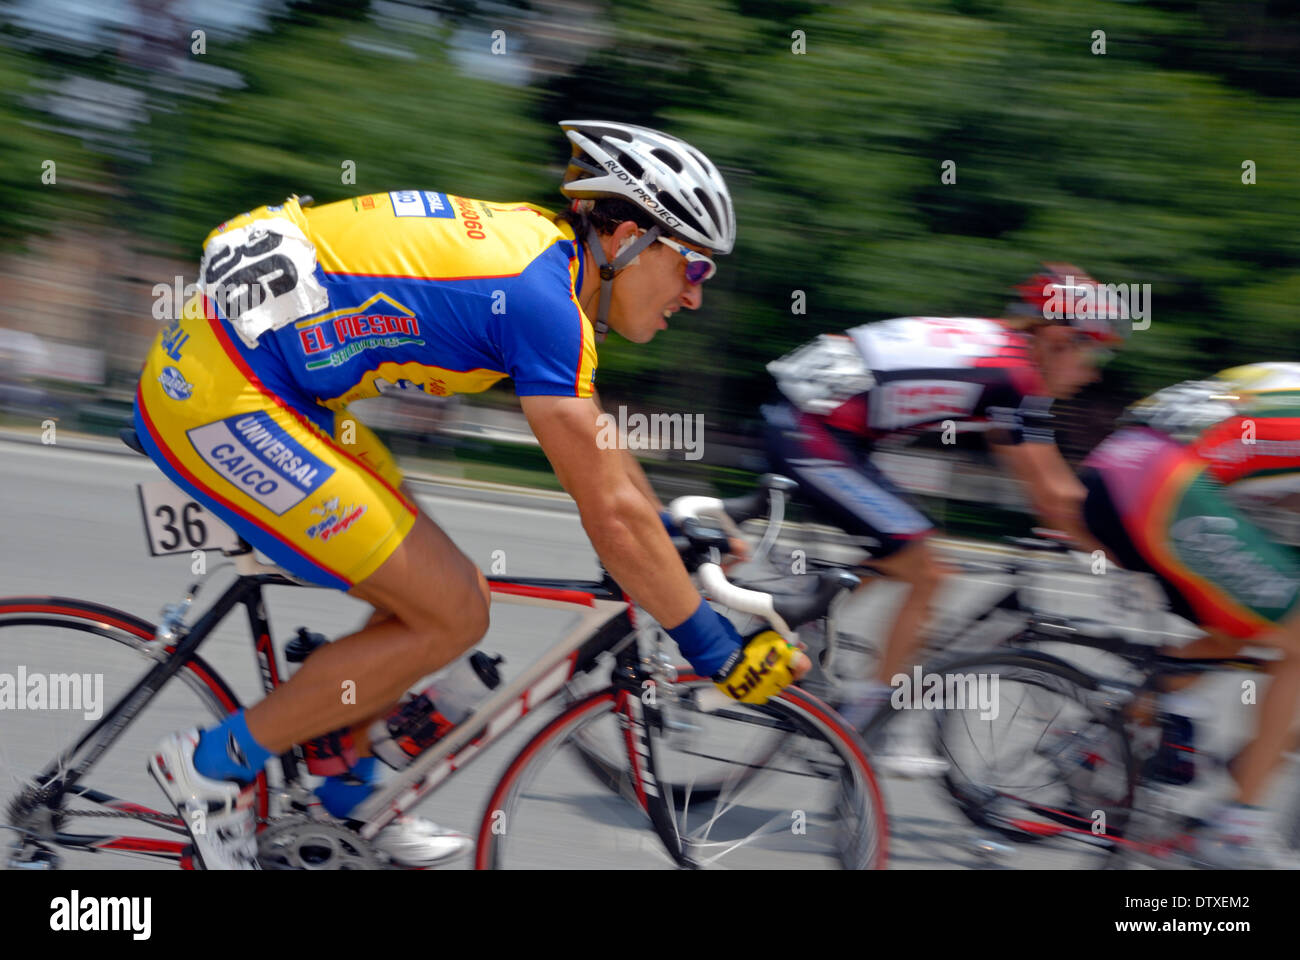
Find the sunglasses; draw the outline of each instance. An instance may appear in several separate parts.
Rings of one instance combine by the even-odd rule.
[[[686,269],[686,276],[689,283],[698,285],[712,277],[716,271],[716,264],[708,256],[665,237],[656,237],[657,241],[665,244],[687,260]]]

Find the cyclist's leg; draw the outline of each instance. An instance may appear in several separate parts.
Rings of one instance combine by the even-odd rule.
[[[362,725],[397,701],[414,681],[443,667],[477,643],[487,630],[489,595],[485,578],[448,536],[421,512],[407,536],[377,571],[348,592],[393,614],[317,650],[291,679],[246,713],[249,729],[258,742],[275,752],[334,729]]]
[[[266,748],[278,751],[329,731],[350,727],[356,754],[369,755],[369,727],[374,720],[387,714],[416,680],[440,669],[476,644],[486,632],[490,597],[486,579],[443,530],[417,507],[412,526],[380,567],[346,591],[375,607],[364,627],[317,650],[291,679],[246,713],[250,731]],[[349,452],[387,479],[414,506],[414,497],[380,441],[365,426],[351,421]],[[345,683],[350,696],[341,696]]]
[[[1294,617],[1282,626],[1286,636],[1283,658],[1268,669],[1272,679],[1258,707],[1259,716],[1256,736],[1237,756],[1230,768],[1238,787],[1237,803],[1259,805],[1264,798],[1273,773],[1294,740],[1293,731],[1300,703],[1300,657],[1294,648],[1300,636],[1300,617]],[[1267,644],[1271,638],[1262,635],[1256,642]]]
[[[801,415],[789,405],[763,408],[768,422],[768,451],[776,467],[799,481],[803,495],[830,520],[850,534],[875,540],[868,564],[907,585],[908,591],[891,627],[875,680],[886,687],[894,675],[911,664],[932,599],[944,580],[944,571],[926,540],[933,531],[933,524],[870,460],[833,433],[817,417]],[[859,591],[870,586],[871,580],[865,580]]]
[[[358,722],[353,723],[349,730],[355,754],[359,757],[369,756],[370,730],[372,723],[387,716],[400,703],[400,698],[395,698]],[[362,597],[355,588],[351,593],[371,603],[373,608],[364,624],[356,632],[361,633],[397,617],[394,612],[370,598]],[[404,482],[400,487],[410,500],[414,503],[415,497],[408,484]]]
[[[908,584],[909,590],[893,621],[875,679],[887,685],[896,674],[909,668],[915,661],[924,625],[928,619],[933,598],[944,581],[945,571],[927,539],[917,539],[887,557],[869,560],[866,564],[879,570],[888,577]]]
[[[150,354],[137,392],[136,423],[143,444],[165,473],[281,567],[308,581],[352,592],[395,614],[315,652],[293,678],[245,715],[252,741],[271,752],[360,721],[397,699],[409,685],[475,643],[487,626],[487,588],[473,565],[401,489],[402,477],[389,453],[370,430],[346,415],[318,406],[287,381],[273,352],[245,351],[221,321],[206,316],[198,299],[188,304],[181,325],[186,337],[179,360],[159,338]],[[174,385],[179,375],[189,388],[181,392]]]
[[[1282,651],[1282,658],[1269,668],[1272,680],[1259,704],[1256,736],[1235,761],[1233,773],[1238,785],[1237,803],[1256,805],[1263,799],[1271,776],[1287,749],[1300,702],[1300,560],[1291,550],[1273,542],[1224,499],[1221,486],[1202,471],[1192,469],[1167,522],[1170,539],[1165,570],[1198,613],[1200,624]]]

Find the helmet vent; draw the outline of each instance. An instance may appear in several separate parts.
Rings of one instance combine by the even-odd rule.
[[[689,211],[672,195],[665,192],[658,196],[658,201],[673,214],[680,219],[690,228],[701,233],[708,233],[696,217]]]
[[[683,170],[683,166],[679,159],[670,152],[661,148],[657,148],[652,151],[652,155],[658,159],[670,168],[676,173],[681,173]]]
[[[613,127],[590,125],[585,125],[581,128],[586,135],[591,137],[606,141],[613,140],[623,143],[628,142],[626,132]]]
[[[644,169],[640,163],[630,154],[622,151],[617,151],[618,162],[633,176],[640,179],[644,176]]]
[[[595,164],[585,154],[579,157],[575,157],[570,160],[570,166],[574,167],[590,176],[602,176],[607,172]]]
[[[711,219],[715,222],[719,222],[720,220],[718,213],[706,192],[697,187],[693,190],[695,195]]]

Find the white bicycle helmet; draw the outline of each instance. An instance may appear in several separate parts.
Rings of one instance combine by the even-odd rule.
[[[582,200],[621,196],[644,208],[663,227],[662,233],[709,248],[713,253],[727,254],[734,248],[736,223],[729,191],[717,168],[704,155],[683,140],[640,126],[611,121],[562,121],[560,125],[574,146],[561,190],[567,197]]]
[[[1121,424],[1141,424],[1160,431],[1182,442],[1188,442],[1213,425],[1234,416],[1236,409],[1225,393],[1225,384],[1220,381],[1210,380],[1186,381],[1164,388],[1131,406],[1120,419]]]
[[[599,198],[614,197],[625,199],[644,209],[656,223],[608,263],[594,229],[584,239],[599,269],[601,288],[594,328],[597,340],[602,342],[607,331],[613,277],[663,234],[707,247],[715,254],[731,252],[737,230],[729,192],[716,167],[701,153],[681,140],[641,126],[603,121],[565,121],[560,123],[574,147],[560,191],[578,203],[592,203]]]
[[[1123,421],[1146,424],[1184,442],[1189,441],[1213,425],[1236,416],[1248,416],[1300,398],[1300,364],[1277,362],[1249,364],[1221,371],[1209,379],[1183,382],[1163,389],[1129,408]]]

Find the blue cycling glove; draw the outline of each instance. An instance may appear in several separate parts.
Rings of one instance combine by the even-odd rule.
[[[713,678],[743,645],[743,641],[731,622],[711,608],[702,598],[699,606],[691,617],[677,626],[666,630],[695,670],[705,677]]]

